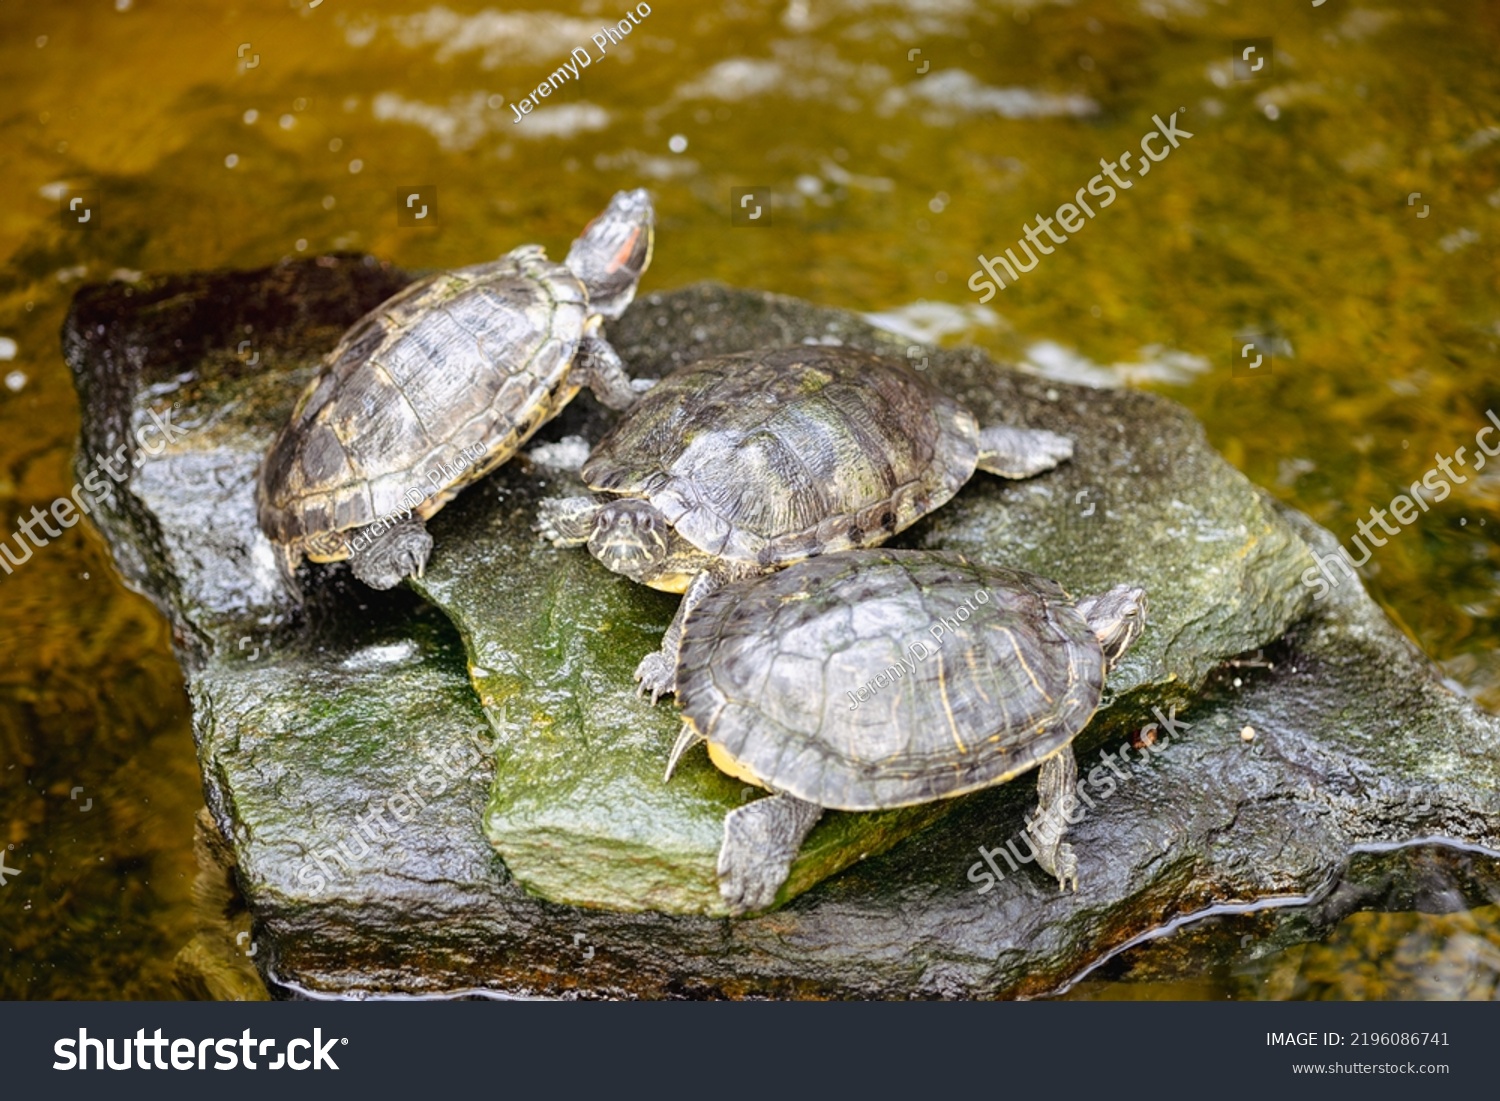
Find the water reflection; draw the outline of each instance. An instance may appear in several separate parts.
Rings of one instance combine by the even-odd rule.
[[[624,3],[275,4],[210,14],[185,0],[8,7],[0,42],[10,203],[0,204],[0,499],[7,524],[69,491],[78,412],[55,336],[78,283],[151,271],[253,265],[331,249],[366,249],[410,268],[469,265],[530,239],[561,247],[615,189],[651,185],[663,222],[649,291],[711,277],[865,311],[914,340],[972,341],[1051,378],[1158,389],[1190,406],[1224,454],[1251,477],[1347,539],[1370,505],[1386,502],[1500,399],[1494,364],[1500,349],[1500,127],[1492,70],[1500,28],[1481,0],[1398,7],[1025,1],[660,4],[601,56],[592,37],[627,11]],[[184,692],[159,615],[115,580],[97,537],[80,524],[0,584],[0,797],[6,866],[20,869],[0,893],[0,996],[172,996],[171,958],[191,935],[192,816],[200,801]],[[1177,989],[1203,996],[1493,996],[1495,910],[1440,916],[1352,914],[1251,983],[1226,972],[1192,986],[1123,968],[1113,996]],[[1496,625],[1500,472],[1483,471],[1367,564],[1367,584],[1461,689],[1500,707]],[[983,306],[964,284],[979,255],[1069,199],[1115,150],[1135,148],[1152,115],[1176,110],[1196,136],[1102,221]],[[1247,329],[1286,340],[1269,376],[1244,378],[1230,368]],[[398,196],[414,185],[436,189],[436,218],[402,222]],[[769,195],[765,223],[736,222],[732,196],[747,189]],[[542,98],[539,88],[581,46],[591,65]],[[69,195],[94,195],[87,223],[61,217]],[[1228,44],[1271,39],[1239,72]],[[520,124],[513,106],[537,95]]]

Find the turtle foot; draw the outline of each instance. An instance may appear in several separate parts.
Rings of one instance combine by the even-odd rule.
[[[376,538],[373,542],[353,552],[350,557],[350,567],[355,577],[372,589],[385,590],[393,588],[408,576],[422,577],[434,541],[420,520],[413,519]]]
[[[994,475],[1012,479],[1024,479],[1051,469],[1072,457],[1074,450],[1073,439],[1047,430],[995,426],[981,430],[979,442],[978,468]]]
[[[622,412],[631,408],[640,395],[618,354],[608,342],[599,336],[585,336],[580,342],[575,358],[574,369],[581,381],[591,389],[597,399],[608,408]]]
[[[1078,888],[1077,872],[1078,862],[1071,846],[1064,842],[1059,844],[1055,857],[1055,867],[1050,869],[1058,879],[1059,889],[1064,891],[1069,890],[1069,884],[1075,893]]]
[[[783,795],[774,795],[737,808],[725,815],[724,836],[716,868],[721,896],[735,916],[770,908],[788,877],[792,863],[804,840],[822,814],[822,807]]]
[[[1071,883],[1073,890],[1077,891],[1077,858],[1071,846],[1066,842],[1059,840],[1062,827],[1061,819],[1049,822],[1040,815],[1028,827],[1027,833],[1031,835],[1038,865],[1058,880],[1060,890],[1066,891]]]
[[[739,916],[766,909],[774,903],[777,893],[789,874],[790,865],[776,866],[764,861],[748,867],[725,868],[721,859],[718,870],[720,894],[733,916]]]
[[[646,655],[638,665],[634,675],[638,684],[637,695],[650,690],[652,706],[663,694],[675,694],[675,663],[658,651]]]
[[[569,547],[580,546],[588,540],[600,507],[598,502],[592,497],[549,497],[538,502],[537,518],[533,528],[555,547]]]

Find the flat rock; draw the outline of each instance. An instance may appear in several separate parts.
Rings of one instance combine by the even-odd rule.
[[[1067,431],[1079,440],[1074,462],[1030,482],[976,481],[899,541],[1039,569],[1078,593],[1129,580],[1149,588],[1153,626],[1112,679],[1113,702],[1076,745],[1085,775],[1163,709],[1189,724],[1135,756],[1074,830],[1081,891],[1066,895],[1032,866],[1009,867],[999,848],[1016,839],[1035,790],[1025,781],[907,815],[833,815],[811,838],[777,911],[751,920],[718,919],[710,866],[723,813],[747,794],[698,759],[665,786],[659,775],[677,723],[667,703],[651,709],[633,696],[629,671],[667,625],[675,601],[610,575],[583,553],[544,547],[529,530],[536,497],[568,486],[569,472],[523,457],[466,492],[431,523],[438,546],[420,591],[370,592],[337,567],[313,574],[300,610],[282,587],[252,508],[255,466],[322,354],[346,326],[407,279],[366,257],[321,257],[260,271],[171,277],[80,290],[63,337],[84,405],[80,472],[168,405],[187,435],[139,466],[95,515],[125,576],[168,614],[189,685],[210,813],[233,852],[267,980],[281,993],[578,993],[595,995],[1026,996],[1057,990],[1132,940],[1220,904],[1253,905],[1312,893],[1345,870],[1351,851],[1420,841],[1494,851],[1500,819],[1497,722],[1452,693],[1354,581],[1312,606],[1298,578],[1327,533],[1280,509],[1219,459],[1182,408],[1146,394],[1078,388],[1013,373],[973,351],[929,352],[927,370],[985,419]],[[703,286],[643,298],[610,332],[635,374],[652,375],[707,354],[802,340],[838,340],[901,354],[906,349],[849,314],[763,294]],[[609,417],[583,396],[538,439],[600,435]],[[1236,687],[1217,672],[1226,658],[1270,644]],[[981,845],[1004,873],[980,894]]]
[[[530,532],[540,497],[584,492],[575,474],[524,458],[444,512],[441,538],[418,590],[451,617],[466,641],[475,688],[498,736],[497,772],[484,829],[517,880],[543,898],[579,906],[723,915],[714,873],[725,813],[760,792],[718,773],[701,752],[687,758],[669,785],[661,773],[681,721],[669,703],[653,708],[635,697],[632,672],[641,655],[657,646],[679,600],[612,575],[581,550],[555,550]],[[1188,698],[1218,662],[1278,636],[1307,599],[1298,577],[1311,561],[1303,544],[1262,496],[1208,446],[1197,423],[1180,408],[1145,394],[1067,387],[997,368],[977,352],[928,354],[924,371],[967,402],[984,423],[1021,424],[1066,433],[1078,441],[1074,461],[1034,479],[1011,483],[978,475],[954,502],[896,542],[964,552],[977,560],[1027,566],[1082,594],[1126,582],[1144,585],[1150,594],[1152,628],[1110,679],[1113,698],[1139,706]],[[892,354],[895,340],[849,314],[775,296],[701,287],[646,299],[611,331],[636,374],[651,378],[702,357],[797,341],[838,341]],[[782,902],[861,859],[875,855],[958,806],[948,801],[897,812],[825,816],[804,847],[780,896]]]

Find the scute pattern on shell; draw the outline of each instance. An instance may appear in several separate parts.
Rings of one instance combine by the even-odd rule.
[[[579,388],[568,375],[588,318],[587,293],[570,270],[548,260],[540,246],[525,246],[492,263],[432,275],[411,285],[355,324],[328,357],[325,368],[309,386],[268,455],[262,475],[261,525],[278,542],[297,543],[320,559],[329,557],[327,534],[361,527],[409,506],[411,489],[432,490],[425,472],[454,461],[465,447],[480,446],[487,453],[441,494],[429,495],[416,512],[425,519],[462,487],[502,463]]]
[[[972,415],[901,361],[850,348],[818,346],[735,354],[701,361],[678,370],[649,390],[629,416],[599,443],[581,473],[595,491],[648,498],[686,539],[709,554],[776,567],[813,554],[878,544],[947,501],[973,475],[978,455],[978,427]]]
[[[687,621],[677,675],[677,700],[696,729],[774,789],[836,810],[876,810],[925,802],[991,786],[1024,772],[1074,739],[1100,704],[1106,667],[1099,641],[1057,584],[1023,571],[970,564],[958,555],[880,549],[817,557],[770,576],[730,584],[707,598]],[[966,598],[975,609],[937,646],[929,628],[946,618],[954,621]],[[851,697],[883,671],[898,666],[904,670],[853,708]],[[932,651],[923,659],[913,652],[918,641]]]

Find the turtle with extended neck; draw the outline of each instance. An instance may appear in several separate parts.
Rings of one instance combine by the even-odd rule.
[[[504,463],[585,385],[609,408],[627,409],[639,394],[601,330],[603,320],[619,318],[632,299],[653,252],[654,212],[646,191],[619,192],[573,244],[562,265],[549,260],[540,245],[522,246],[496,261],[434,274],[413,283],[368,313],[345,334],[298,402],[260,469],[257,500],[260,526],[280,552],[280,567],[290,583],[302,558],[317,562],[348,561],[355,576],[375,589],[390,589],[408,575],[421,575],[433,543],[423,523],[465,487]]]
[[[806,836],[826,809],[876,811],[929,802],[997,785],[1038,767],[1039,807],[1028,830],[1038,864],[1064,887],[1077,884],[1077,857],[1063,838],[1078,774],[1071,744],[1099,707],[1107,673],[1146,628],[1145,591],[1125,584],[1074,602],[1057,583],[1026,571],[973,564],[958,554],[876,549],[818,556],[772,575],[728,584],[704,599],[688,618],[681,643],[677,695],[685,723],[668,763],[668,778],[685,751],[702,740],[718,769],[773,793],[728,812],[717,867],[720,892],[734,914],[771,906]]]

